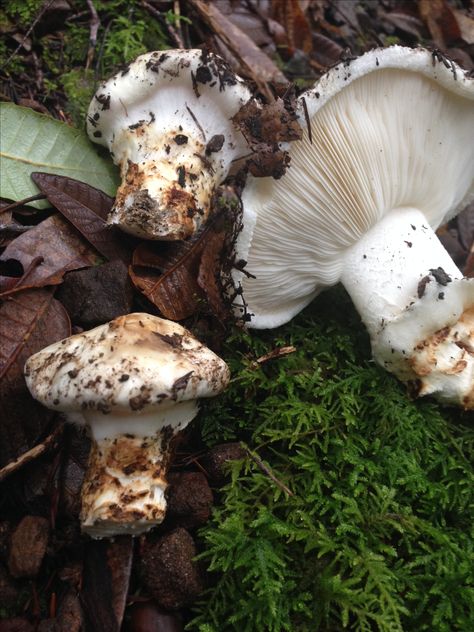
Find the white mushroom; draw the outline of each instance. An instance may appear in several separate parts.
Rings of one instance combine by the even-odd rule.
[[[417,388],[419,395],[434,393],[440,400],[474,409],[474,279],[465,279],[437,238],[433,230],[464,207],[474,196],[474,81],[455,64],[427,50],[396,47],[375,50],[333,68],[300,98],[299,122],[311,124],[302,141],[292,142],[290,169],[281,180],[264,179],[250,180],[244,193],[244,229],[238,240],[237,257],[248,261],[247,270],[253,277],[236,273],[235,280],[242,283],[244,298],[251,316],[250,327],[275,327],[289,320],[325,288],[341,281],[355,304],[369,332],[375,361]]]
[[[233,73],[220,57],[204,51],[178,49],[148,53],[140,56],[124,70],[102,84],[90,104],[87,120],[87,131],[92,140],[107,147],[121,170],[122,181],[108,222],[133,235],[149,239],[164,240],[184,239],[197,231],[209,215],[212,194],[228,173],[233,162],[249,152],[244,136],[234,127],[231,119],[252,96],[242,80]]]
[[[28,359],[25,368],[26,382],[33,396],[49,408],[66,413],[68,421],[90,425],[93,443],[88,469],[82,491],[82,530],[93,537],[113,536],[122,533],[138,534],[149,529],[163,520],[166,507],[165,491],[171,439],[197,415],[197,398],[216,396],[228,384],[229,374],[226,363],[193,337],[191,333],[178,324],[144,313],[135,313],[120,317],[106,324],[51,345]]]

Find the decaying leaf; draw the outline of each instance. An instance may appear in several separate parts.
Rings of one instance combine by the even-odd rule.
[[[289,163],[289,157],[287,152],[279,147],[279,143],[297,140],[302,137],[302,131],[295,112],[293,95],[290,91],[283,99],[279,98],[268,104],[260,104],[257,100],[253,99],[246,103],[233,118],[234,124],[241,130],[253,152],[252,156],[246,160],[250,172],[257,177],[273,177],[277,179],[283,176]]]
[[[344,52],[344,48],[335,41],[320,33],[315,33],[313,39],[314,47],[311,56],[312,61],[317,63],[321,70],[336,64],[341,58]]]
[[[273,18],[284,27],[287,37],[287,51],[290,56],[294,54],[295,49],[300,49],[307,53],[311,53],[313,45],[311,28],[309,23],[301,6],[300,0],[273,0],[272,5],[272,10]]]
[[[457,21],[459,28],[461,37],[466,43],[471,45],[474,44],[474,15],[468,15],[459,10],[454,9],[453,13]]]
[[[247,34],[229,20],[218,8],[214,3],[207,4],[201,0],[188,0],[189,4],[197,11],[201,19],[206,22],[215,35],[221,40],[241,65],[240,73],[253,79],[258,85],[262,82],[288,83],[287,79],[272,60],[264,53],[258,47]]]
[[[118,632],[121,628],[129,585],[133,556],[133,542],[131,536],[118,536],[114,540],[88,541],[86,550],[83,575],[83,584],[81,594],[85,617],[89,630],[101,630],[109,632]]]
[[[241,212],[240,200],[231,187],[220,187],[213,200],[214,215],[197,235],[186,241],[165,243],[144,242],[135,250],[129,274],[134,284],[160,311],[163,316],[172,320],[182,320],[194,314],[199,308],[202,302],[207,303],[209,308],[220,321],[228,319],[229,307],[223,297],[221,271],[230,266],[230,260],[237,222],[237,216]]]
[[[444,49],[461,37],[461,33],[458,22],[452,8],[451,8],[446,0],[419,0],[418,6],[420,15],[426,24],[430,32],[431,36],[437,47]]]
[[[0,262],[17,261],[23,269],[23,277],[14,279],[14,287],[9,287],[12,277],[0,277],[0,292],[17,292],[24,288],[41,287],[49,285],[56,285],[62,282],[64,274],[68,271],[95,265],[100,262],[100,257],[66,220],[58,215],[53,215],[17,238],[11,242],[0,257]]]
[[[82,182],[67,177],[44,173],[33,173],[32,178],[40,190],[47,195],[48,199],[67,220],[105,257],[110,260],[118,258],[128,263],[130,259],[130,251],[123,236],[113,228],[106,225],[105,219],[113,204],[113,199],[108,196],[100,190]]]
[[[0,348],[0,416],[2,420],[2,441],[0,441],[0,466],[15,459],[34,445],[52,417],[52,413],[43,407],[30,396],[23,377],[23,367],[27,358],[47,345],[70,335],[70,325],[68,316],[61,304],[53,298],[53,291],[49,289],[33,289],[20,292],[6,299],[0,306],[0,337],[2,341]]]

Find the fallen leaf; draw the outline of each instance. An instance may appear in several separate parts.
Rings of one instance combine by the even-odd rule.
[[[197,282],[199,263],[204,247],[203,241],[196,236],[190,240],[165,244],[157,244],[149,242],[144,242],[135,250],[132,261],[132,265],[129,272],[133,283],[160,311],[163,317],[173,320],[182,320],[193,314],[198,308],[199,301],[203,296]],[[209,230],[209,222],[205,230]]]
[[[207,4],[201,0],[188,0],[189,4],[196,10],[202,20],[206,23],[212,31],[226,46],[242,67],[241,74],[245,74],[255,80],[258,85],[262,82],[288,83],[286,78],[276,65],[252,40],[248,35],[234,24],[213,4]]]
[[[453,9],[453,13],[457,21],[458,26],[460,31],[460,35],[463,40],[468,44],[474,44],[474,17],[472,17],[459,10]]]
[[[424,27],[423,22],[416,16],[400,11],[393,11],[384,14],[383,21],[388,22],[400,31],[413,37],[418,41],[421,40]]]
[[[230,258],[236,236],[237,216],[241,211],[240,199],[231,187],[218,187],[213,200],[214,214],[199,234],[185,241],[165,243],[143,242],[134,252],[130,274],[133,283],[160,311],[163,316],[172,320],[182,320],[198,312],[201,302],[207,302],[210,309],[221,322],[229,318],[229,309],[224,302],[221,274]]]
[[[474,278],[474,249],[472,249],[469,255],[465,266],[463,272],[464,275],[469,278]]]
[[[29,356],[50,344],[70,335],[70,324],[68,316],[61,304],[53,298],[53,289],[33,289],[22,291],[3,301],[0,307],[0,336],[2,343],[0,350],[0,416],[3,420],[2,425],[2,439],[0,443],[0,466],[16,458],[36,444],[44,429],[54,415],[33,399],[27,389],[23,374],[24,363]]]
[[[19,200],[36,194],[37,190],[29,176],[33,171],[42,171],[66,175],[99,187],[109,193],[114,194],[118,184],[117,170],[110,160],[106,160],[99,156],[84,131],[73,128],[50,117],[39,114],[28,108],[21,107],[10,103],[0,103],[0,127],[2,131],[0,142],[0,195],[8,199]],[[43,202],[34,202],[36,206],[43,208],[48,205]]]
[[[466,250],[470,250],[474,243],[474,201],[460,213],[456,218],[459,234],[459,238],[461,243]]]
[[[130,262],[131,253],[125,242],[124,237],[112,227],[107,226],[105,219],[113,204],[113,199],[108,196],[100,190],[82,182],[67,177],[43,173],[33,173],[32,178],[42,192],[47,195],[48,199],[66,219],[70,221],[73,225],[97,251],[110,260],[120,258],[126,263]]]
[[[24,271],[31,271],[19,279],[14,279],[15,283],[14,287],[9,287],[12,277],[0,277],[0,292],[17,292],[24,288],[43,287],[49,285],[56,285],[62,282],[64,274],[68,271],[100,264],[100,258],[89,245],[65,219],[58,215],[53,215],[17,238],[8,246],[0,257],[0,263],[14,260],[20,263]]]
[[[133,541],[131,536],[117,536],[114,540],[92,541],[87,541],[84,565],[81,598],[84,610],[84,617],[90,630],[99,630],[103,632],[119,632],[122,623],[128,591],[133,557]]]
[[[236,3],[235,0],[215,0],[214,4],[223,15],[242,31],[247,34],[258,47],[265,47],[273,45],[272,37],[270,37],[271,29],[273,21],[270,17],[270,11],[263,10],[261,6],[257,7],[242,2]],[[280,30],[284,31],[282,26],[277,24]]]
[[[311,27],[302,9],[300,0],[273,0],[272,5],[272,14],[274,19],[284,27],[287,37],[287,51],[290,57],[293,55],[296,49],[301,49],[306,53],[310,53],[313,47],[312,32]]]
[[[60,499],[59,506],[60,512],[70,518],[78,519],[81,505],[80,494],[85,473],[87,467],[91,441],[83,427],[71,424],[66,424],[64,429],[61,472],[60,479]]]
[[[449,5],[446,0],[419,0],[418,5],[420,17],[424,20],[430,32],[432,38],[437,47],[444,49],[461,37],[461,32],[455,15],[452,8]]]
[[[313,37],[314,47],[311,55],[311,59],[316,62],[322,68],[329,67],[339,62],[344,51],[343,47],[332,39],[320,33],[315,33]]]

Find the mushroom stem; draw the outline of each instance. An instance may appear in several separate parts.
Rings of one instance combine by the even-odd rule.
[[[110,415],[94,424],[97,413],[87,420],[92,430],[93,440],[86,477],[82,489],[81,519],[83,532],[95,538],[123,534],[137,535],[162,522],[166,511],[165,491],[167,487],[166,475],[171,455],[170,444],[172,438],[196,416],[197,406],[193,400],[177,404],[162,414],[142,414],[133,421],[134,434],[127,433],[125,428],[131,426],[130,415]]]
[[[419,395],[434,393],[444,402],[461,404],[466,408],[474,407],[474,279],[465,279],[437,238],[422,212],[413,208],[398,208],[391,211],[346,252],[341,280],[351,297],[369,332],[374,358],[378,363],[404,381],[413,382]]]

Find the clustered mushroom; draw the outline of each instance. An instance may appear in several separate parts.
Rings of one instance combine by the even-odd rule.
[[[81,518],[82,530],[94,538],[127,533],[135,535],[145,531],[162,521],[166,510],[166,472],[171,453],[170,440],[198,414],[197,399],[216,396],[226,387],[229,377],[228,365],[179,324],[144,313],[132,313],[90,330],[70,337],[49,346],[29,358],[25,367],[26,382],[33,396],[48,408],[65,413],[67,421],[89,425],[93,442],[88,468],[83,486]]]
[[[291,161],[287,174],[279,180],[249,178],[243,194],[244,228],[237,242],[237,259],[247,260],[246,275],[236,271],[235,282],[241,284],[252,328],[276,327],[288,321],[325,288],[341,281],[353,300],[370,335],[374,360],[416,389],[419,395],[434,394],[444,402],[458,404],[468,409],[474,408],[474,279],[465,279],[433,232],[474,198],[474,80],[455,64],[441,59],[426,50],[394,47],[372,51],[333,68],[299,99],[299,118],[306,131],[302,140],[293,142],[289,150]]]
[[[109,217],[109,222],[136,236],[156,240],[178,240],[187,238],[198,230],[210,214],[212,193],[227,175],[233,163],[248,153],[248,146],[242,134],[230,120],[252,96],[242,79],[234,74],[220,57],[202,50],[177,50],[150,52],[140,56],[126,68],[101,85],[91,103],[87,118],[87,131],[92,140],[107,147],[121,170],[122,183],[117,192],[115,203]]]
[[[333,68],[299,99],[298,118],[306,131],[302,140],[288,145],[292,164],[281,180],[249,177],[243,196],[243,228],[236,243],[236,259],[248,261],[245,272],[236,269],[233,282],[243,288],[241,309],[250,312],[250,327],[269,328],[287,322],[325,288],[341,281],[353,300],[369,332],[375,360],[398,377],[417,386],[419,395],[434,394],[442,401],[474,409],[474,279],[465,279],[433,232],[474,198],[474,82],[459,67],[424,50],[395,47],[375,50]],[[94,442],[82,494],[82,530],[94,537],[143,532],[162,521],[165,510],[166,471],[170,455],[170,440],[196,416],[198,398],[218,395],[230,379],[226,364],[178,324],[143,313],[133,313],[51,345],[28,359],[25,369],[26,382],[34,397],[48,407],[66,414],[67,420],[89,425]],[[100,86],[87,114],[90,137],[109,147],[124,177],[109,221],[126,231],[149,239],[180,240],[196,232],[210,213],[212,193],[247,147],[243,137],[230,120],[251,97],[249,90],[217,56],[198,50],[177,50],[144,54],[126,69]]]

